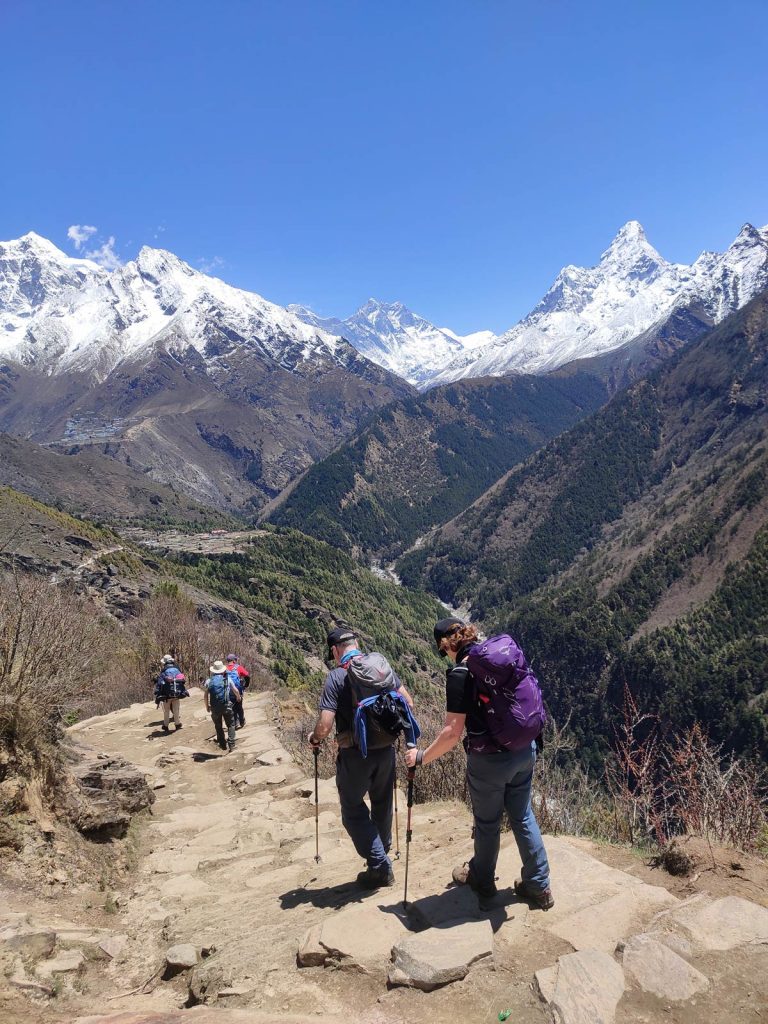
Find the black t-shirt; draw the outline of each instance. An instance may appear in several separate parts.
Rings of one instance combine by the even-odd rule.
[[[463,665],[454,665],[446,672],[446,712],[469,715],[474,708],[474,684],[468,668]]]

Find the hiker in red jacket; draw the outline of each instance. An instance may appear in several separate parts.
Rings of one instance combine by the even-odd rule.
[[[241,698],[240,702],[235,702],[233,708],[235,715],[235,726],[237,730],[245,725],[244,706],[242,699],[244,690],[250,685],[250,675],[247,669],[240,663],[237,655],[230,653],[226,657],[227,672],[231,681],[237,688],[240,694]]]

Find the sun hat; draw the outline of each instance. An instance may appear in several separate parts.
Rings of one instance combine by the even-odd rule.
[[[209,668],[210,674],[220,674],[226,672],[226,665],[221,661],[217,659]]]

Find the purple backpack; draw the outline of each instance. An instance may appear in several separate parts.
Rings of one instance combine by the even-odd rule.
[[[509,635],[502,634],[474,644],[470,649],[465,662],[474,680],[476,698],[485,730],[479,733],[469,732],[467,738],[467,750],[474,753],[493,753],[501,749],[513,751],[524,749],[540,735],[546,721],[546,715],[538,682],[528,665],[522,651]]]

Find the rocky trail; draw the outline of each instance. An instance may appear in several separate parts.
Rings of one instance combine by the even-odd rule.
[[[408,911],[402,905],[403,860],[396,863],[397,886],[374,893],[362,892],[353,879],[362,866],[341,826],[334,781],[321,781],[319,805],[321,863],[315,864],[314,788],[279,741],[272,694],[246,695],[246,723],[233,754],[220,754],[198,689],[182,705],[183,730],[164,735],[153,702],[82,722],[72,730],[76,740],[133,762],[147,775],[157,797],[150,817],[139,823],[135,869],[116,896],[110,928],[97,927],[91,914],[68,899],[65,919],[51,913],[51,900],[10,894],[0,910],[0,953],[5,974],[0,983],[25,994],[29,1015],[8,1020],[129,1024],[286,1024],[309,1021],[372,1024],[424,1024],[443,1021],[584,1024],[662,1022],[724,1024],[768,1020],[768,909],[734,895],[716,898],[701,894],[686,900],[594,859],[576,839],[547,837],[556,907],[545,914],[517,900],[510,888],[520,866],[511,836],[502,836],[498,898],[484,911],[470,890],[450,886],[451,867],[469,858],[470,816],[456,804],[425,804],[414,807]],[[404,799],[401,795],[400,837],[405,838]]]

